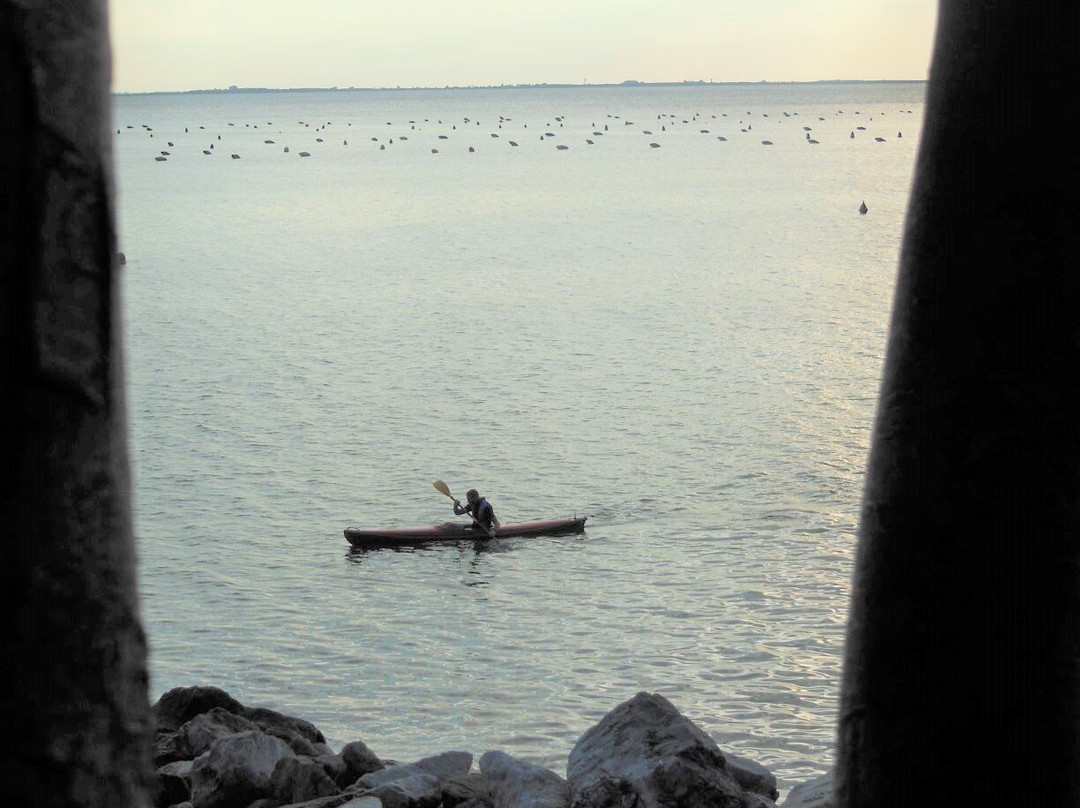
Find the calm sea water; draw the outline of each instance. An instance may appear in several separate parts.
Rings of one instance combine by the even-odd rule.
[[[783,790],[830,767],[856,519],[903,223],[923,110],[923,84],[831,84],[121,96],[115,102],[120,247],[128,257],[124,278],[131,423],[143,608],[151,643],[152,697],[178,685],[217,684],[247,703],[274,707],[313,720],[335,745],[361,738],[382,756],[404,760],[451,749],[498,750],[562,771],[575,740],[603,714],[641,689],[663,693],[722,745],[773,768]],[[435,480],[487,494],[503,521],[588,514],[585,536],[506,541],[500,553],[470,546],[350,553],[344,527],[428,524],[453,518]]]

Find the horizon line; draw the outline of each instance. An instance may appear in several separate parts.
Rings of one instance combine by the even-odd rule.
[[[130,91],[112,90],[113,95],[211,94],[289,92],[350,92],[478,90],[565,88],[625,88],[667,86],[794,85],[892,83],[927,83],[927,78],[919,79],[824,79],[804,81],[791,80],[725,81],[686,80],[682,81],[648,81],[626,80],[621,82],[572,84],[566,83],[539,83],[484,85],[400,86],[364,87],[360,86],[258,87],[242,87],[235,85],[223,88],[209,88],[178,90],[140,90]]]

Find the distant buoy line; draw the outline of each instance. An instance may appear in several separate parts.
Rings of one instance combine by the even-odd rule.
[[[601,154],[607,149],[618,149],[622,155],[653,150],[661,164],[682,149],[701,149],[700,143],[711,143],[718,159],[738,159],[738,155],[768,149],[773,155],[806,145],[836,148],[876,148],[903,139],[903,130],[895,127],[892,115],[912,115],[911,109],[890,110],[877,107],[871,111],[836,109],[813,114],[791,110],[746,110],[631,113],[612,111],[576,119],[567,114],[530,122],[518,115],[464,116],[459,119],[414,116],[396,120],[304,120],[277,125],[270,121],[229,120],[217,124],[193,122],[174,128],[140,122],[117,126],[115,137],[119,143],[142,137],[148,142],[164,132],[168,150],[147,148],[147,157],[159,163],[170,163],[170,171],[195,161],[226,155],[244,171],[256,170],[277,158],[331,158],[336,161],[361,161],[366,154],[436,156],[442,159],[465,153],[484,163],[484,156],[518,153],[514,161],[544,152],[569,152],[559,165],[571,165],[583,157],[576,157],[575,146],[588,147],[586,154]],[[337,140],[324,136],[334,126],[352,128],[358,134],[350,148],[347,136]],[[634,118],[654,121],[642,127],[634,122]],[[540,133],[523,137],[531,126]],[[859,213],[868,212],[863,201]]]

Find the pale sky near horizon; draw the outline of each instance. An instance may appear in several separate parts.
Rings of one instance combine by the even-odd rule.
[[[110,0],[114,91],[137,92],[241,87],[392,87],[562,83],[616,83],[630,79],[642,81],[808,81],[838,79],[927,79],[937,6],[935,0],[612,0],[501,0],[304,0]]]

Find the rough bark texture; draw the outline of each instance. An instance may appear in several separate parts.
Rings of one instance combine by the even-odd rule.
[[[6,804],[49,806],[132,806],[145,804],[149,770],[148,713],[144,638],[138,618],[114,254],[107,15],[105,1],[0,0],[0,364],[0,494],[3,504],[3,558],[0,579],[7,614],[1,624],[0,725],[16,745],[0,757]]]
[[[909,806],[950,793],[959,773],[974,762],[959,799],[968,804],[1080,805],[1080,214],[1078,160],[1074,137],[1059,124],[1076,119],[1080,76],[1077,5],[1070,0],[989,3],[943,0],[940,9],[924,129],[907,223],[885,371],[864,496],[841,701],[836,797],[842,806]]]

